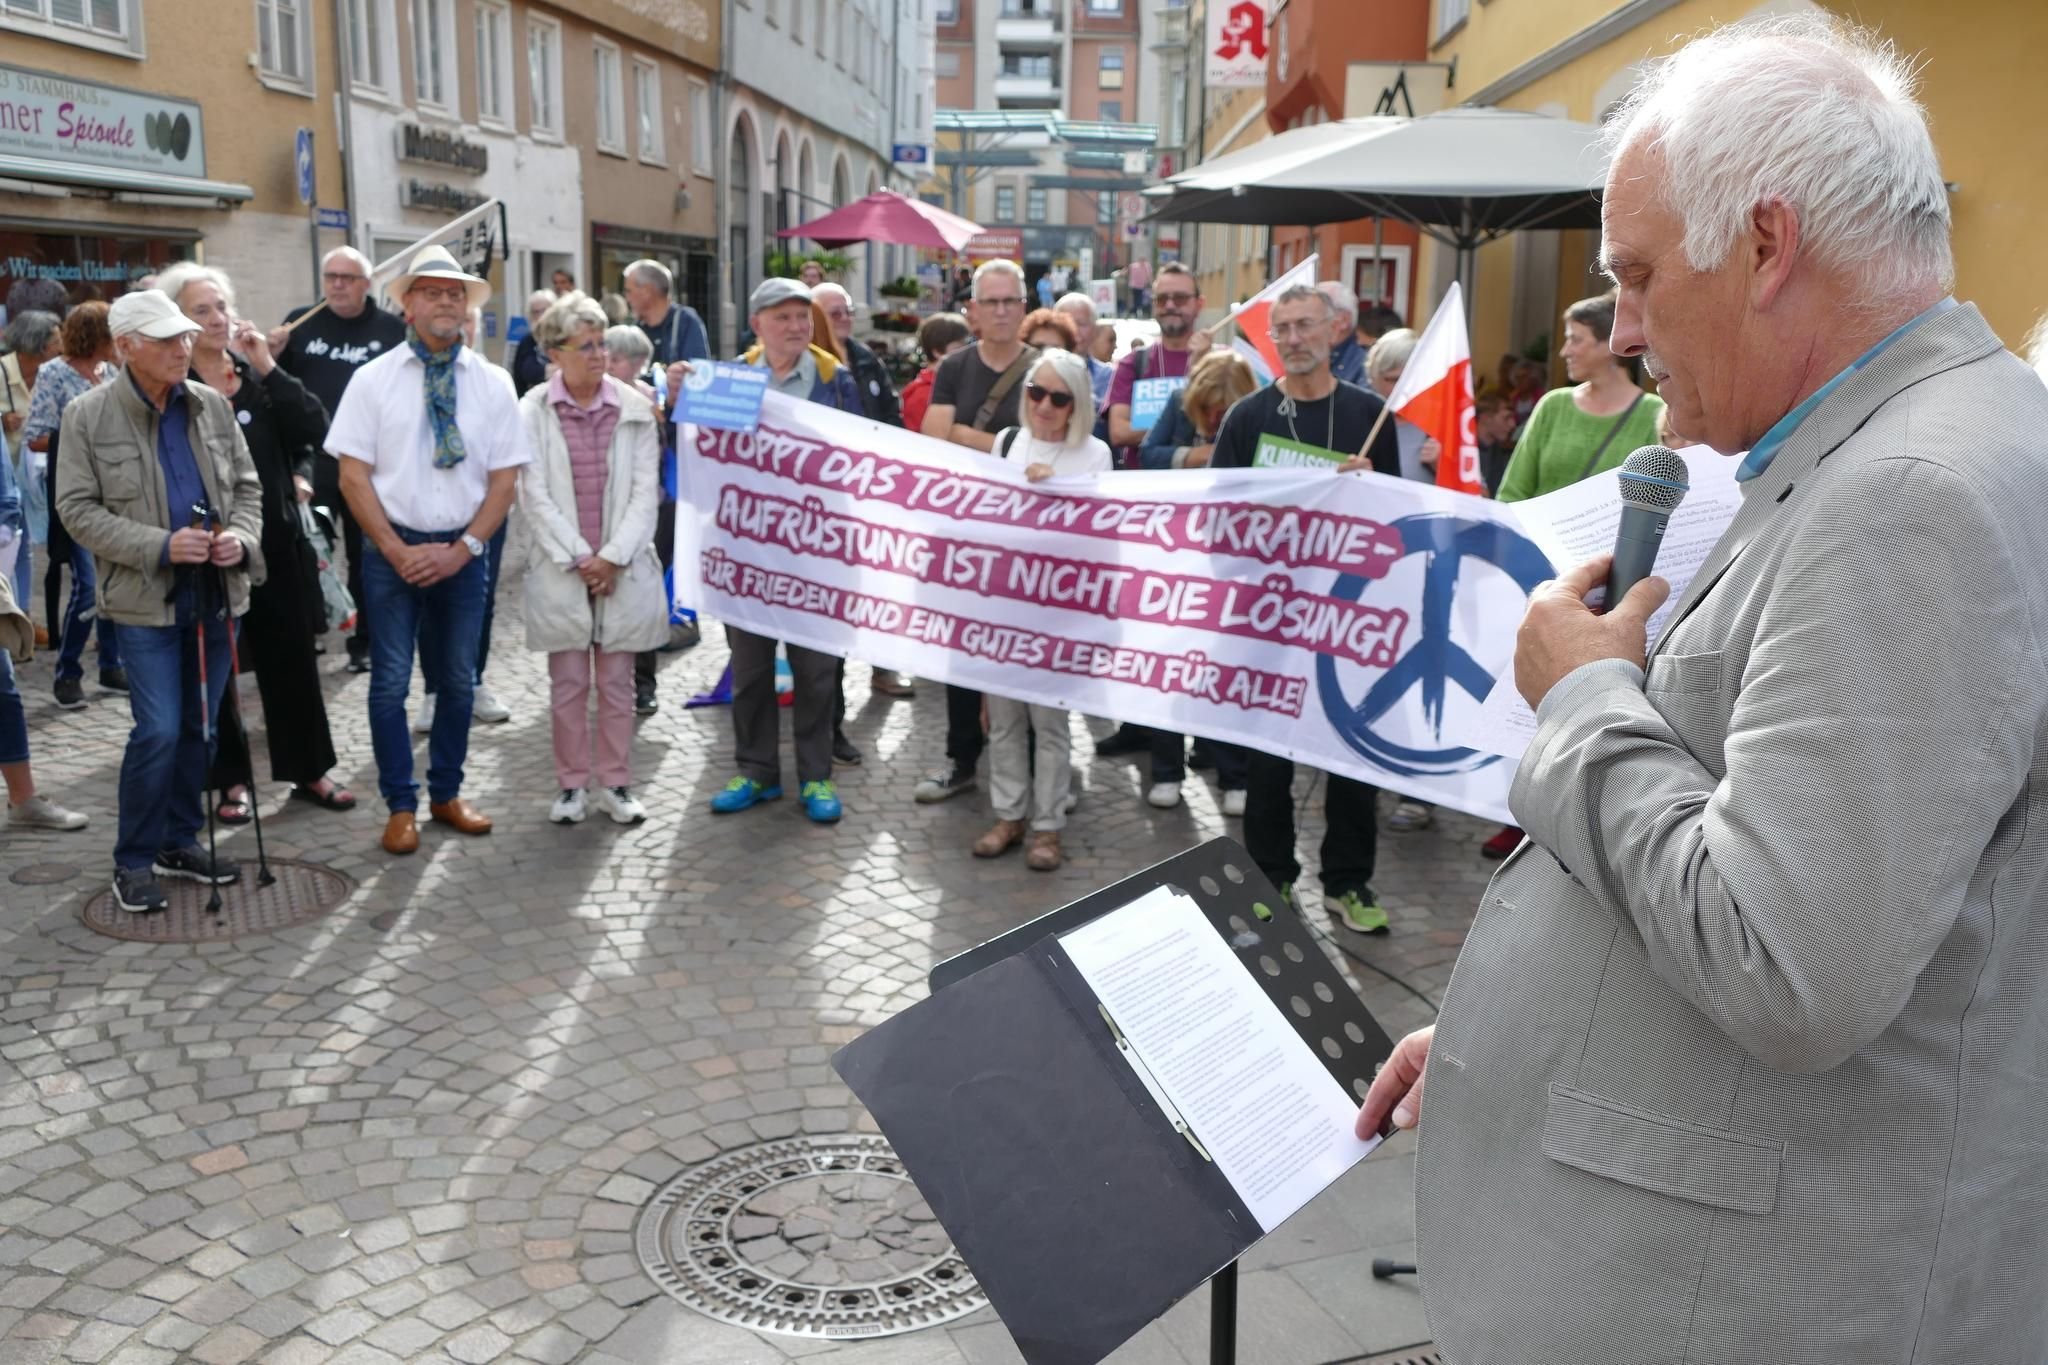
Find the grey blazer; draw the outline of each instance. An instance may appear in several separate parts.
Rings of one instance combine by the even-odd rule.
[[[1744,492],[1743,506],[1657,642],[1642,686],[1623,665],[1583,670],[1547,699],[1509,800],[1529,839],[1494,877],[1450,983],[1428,1066],[1416,1188],[1421,1285],[1437,1340],[1454,1365],[1733,1365],[1758,1361],[2034,1365],[2048,1360],[2048,660],[2048,391],[1967,305],[1923,320],[1825,399]]]

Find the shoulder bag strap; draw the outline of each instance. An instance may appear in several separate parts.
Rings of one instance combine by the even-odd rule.
[[[1579,473],[1575,481],[1581,481],[1590,476],[1598,465],[1603,455],[1621,429],[1625,426],[1645,395],[1639,391],[1636,397],[1610,427]]]
[[[1007,397],[1022,379],[1029,366],[1037,357],[1037,352],[1027,346],[1002,374],[985,398],[977,413],[973,427],[981,430]]]

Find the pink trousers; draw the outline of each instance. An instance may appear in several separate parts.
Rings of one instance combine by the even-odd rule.
[[[592,777],[592,750],[589,705],[594,660],[598,705],[595,776],[600,787],[631,786],[630,754],[635,722],[634,654],[591,649],[549,653],[553,746],[559,786],[566,790],[583,790]]]

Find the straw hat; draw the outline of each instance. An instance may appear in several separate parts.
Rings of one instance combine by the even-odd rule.
[[[408,270],[393,277],[387,287],[392,298],[401,300],[417,280],[426,279],[461,282],[467,286],[469,304],[473,307],[485,305],[492,296],[492,287],[488,281],[466,272],[446,249],[438,245],[430,245],[417,252],[408,263]]]

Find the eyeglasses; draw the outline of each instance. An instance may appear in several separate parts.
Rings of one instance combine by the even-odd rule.
[[[1328,321],[1302,321],[1292,322],[1271,323],[1269,328],[1271,335],[1277,338],[1299,336],[1312,336],[1329,330],[1330,325]]]
[[[1179,293],[1154,293],[1154,304],[1177,308],[1191,304],[1199,296],[1191,292]]]
[[[586,342],[581,344],[573,345],[562,343],[553,348],[558,351],[571,351],[587,357],[595,357],[606,353],[607,347],[601,342]]]
[[[421,284],[413,287],[408,293],[417,295],[426,301],[445,303],[466,303],[469,293],[465,286],[438,287]]]
[[[322,276],[323,282],[331,284],[358,282],[367,282],[369,276],[358,273],[325,272]]]
[[[1071,408],[1074,402],[1074,396],[1070,393],[1053,391],[1037,384],[1027,384],[1025,393],[1031,403],[1050,403],[1056,410],[1065,410]]]
[[[1021,307],[1025,300],[1020,296],[1011,296],[1007,297],[990,297],[978,298],[974,300],[977,304],[993,309],[1004,309]]]

